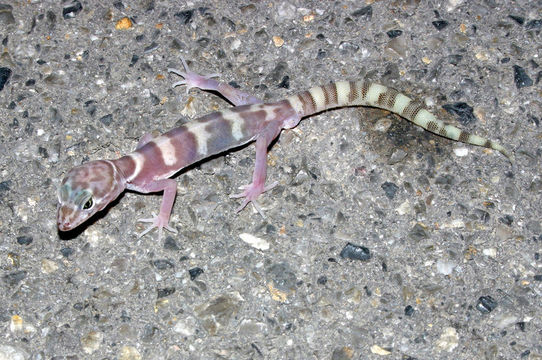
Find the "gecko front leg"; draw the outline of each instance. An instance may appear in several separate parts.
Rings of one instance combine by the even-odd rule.
[[[171,179],[160,179],[144,185],[140,185],[128,184],[127,188],[142,193],[151,193],[163,191],[163,196],[159,214],[151,218],[137,219],[141,222],[150,223],[152,224],[139,234],[138,237],[141,237],[146,234],[154,228],[158,228],[158,239],[162,239],[162,229],[165,229],[173,233],[178,233],[175,229],[169,226],[169,219],[176,196],[177,185],[175,180]]]

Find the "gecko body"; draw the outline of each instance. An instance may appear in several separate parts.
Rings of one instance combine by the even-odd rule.
[[[231,196],[244,199],[238,211],[251,202],[261,214],[256,200],[260,194],[270,189],[273,185],[265,186],[267,150],[272,141],[280,134],[281,130],[295,127],[302,118],[329,109],[347,106],[371,106],[391,111],[431,132],[450,139],[497,150],[512,160],[511,155],[498,143],[461,130],[438,119],[418,102],[391,88],[379,84],[361,81],[340,81],[312,88],[277,102],[264,104],[260,99],[211,78],[215,75],[201,76],[190,71],[183,59],[184,72],[168,69],[185,79],[173,85],[187,85],[187,90],[193,87],[217,91],[236,106],[211,113],[173,129],[155,138],[148,135],[143,136],[134,151],[118,159],[92,161],[73,168],[65,176],[59,189],[57,220],[59,230],[64,231],[73,229],[104,208],[127,189],[142,193],[164,192],[159,215],[139,221],[152,223],[140,236],[157,227],[160,238],[163,228],[176,233],[168,224],[176,194],[176,181],[169,178],[187,166],[206,158],[253,141],[256,143],[256,158],[252,181],[241,193]]]

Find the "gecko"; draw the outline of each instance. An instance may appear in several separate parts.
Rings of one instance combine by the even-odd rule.
[[[496,142],[462,130],[438,119],[419,102],[394,89],[377,83],[364,81],[343,81],[333,82],[303,91],[279,101],[266,103],[254,96],[214,79],[217,75],[200,75],[190,70],[185,60],[181,58],[184,71],[171,68],[167,71],[183,78],[172,86],[185,85],[187,93],[192,88],[217,92],[235,106],[214,112],[188,122],[157,137],[146,134],[141,137],[134,151],[117,159],[91,161],[75,167],[68,171],[62,181],[58,192],[57,225],[60,231],[72,230],[103,209],[126,190],[142,193],[163,193],[159,214],[137,221],[151,224],[137,236],[142,236],[156,228],[160,239],[164,229],[176,233],[176,229],[168,225],[176,195],[177,186],[175,180],[170,178],[182,169],[201,160],[254,141],[255,145],[255,162],[251,183],[241,187],[242,193],[230,195],[231,198],[243,198],[237,213],[250,203],[264,216],[256,198],[277,184],[266,185],[268,147],[283,129],[291,129],[298,125],[301,119],[329,109],[350,106],[365,106],[379,108],[392,112],[433,133],[452,140],[493,149],[503,154],[512,162],[512,154]]]

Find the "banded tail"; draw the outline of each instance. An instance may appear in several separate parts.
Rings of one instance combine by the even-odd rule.
[[[308,116],[328,109],[345,106],[369,106],[384,109],[392,112],[433,133],[452,140],[493,149],[500,152],[513,162],[513,156],[503,146],[493,141],[459,129],[438,119],[434,115],[424,108],[423,104],[410,98],[394,89],[375,83],[360,81],[340,81],[322,86],[314,87],[308,90],[289,97],[288,100],[297,113],[302,117]]]

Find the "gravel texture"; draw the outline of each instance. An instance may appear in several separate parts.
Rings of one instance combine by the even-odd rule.
[[[236,2],[32,0],[0,3],[0,174],[0,359],[472,359],[542,359],[542,196],[541,157],[542,1],[342,1]],[[239,201],[227,198],[251,178],[255,147],[248,146],[193,166],[177,175],[178,193],[171,222],[180,233],[157,242],[155,231],[138,239],[143,226],[135,220],[158,211],[160,196],[125,193],[109,209],[76,231],[60,235],[56,229],[56,190],[63,175],[72,167],[88,160],[118,157],[133,150],[142,134],[163,132],[190,119],[230,105],[214,94],[170,86],[181,78],[166,72],[168,67],[181,68],[180,55],[200,74],[219,73],[221,79],[269,101],[333,80],[369,79],[391,86],[425,102],[434,113],[457,126],[498,141],[514,152],[515,165],[497,152],[455,142],[427,133],[397,116],[376,109],[350,108],[328,111],[304,120],[295,130],[284,131],[270,151],[268,179],[280,184],[261,198],[265,219],[249,208],[236,215]]]

